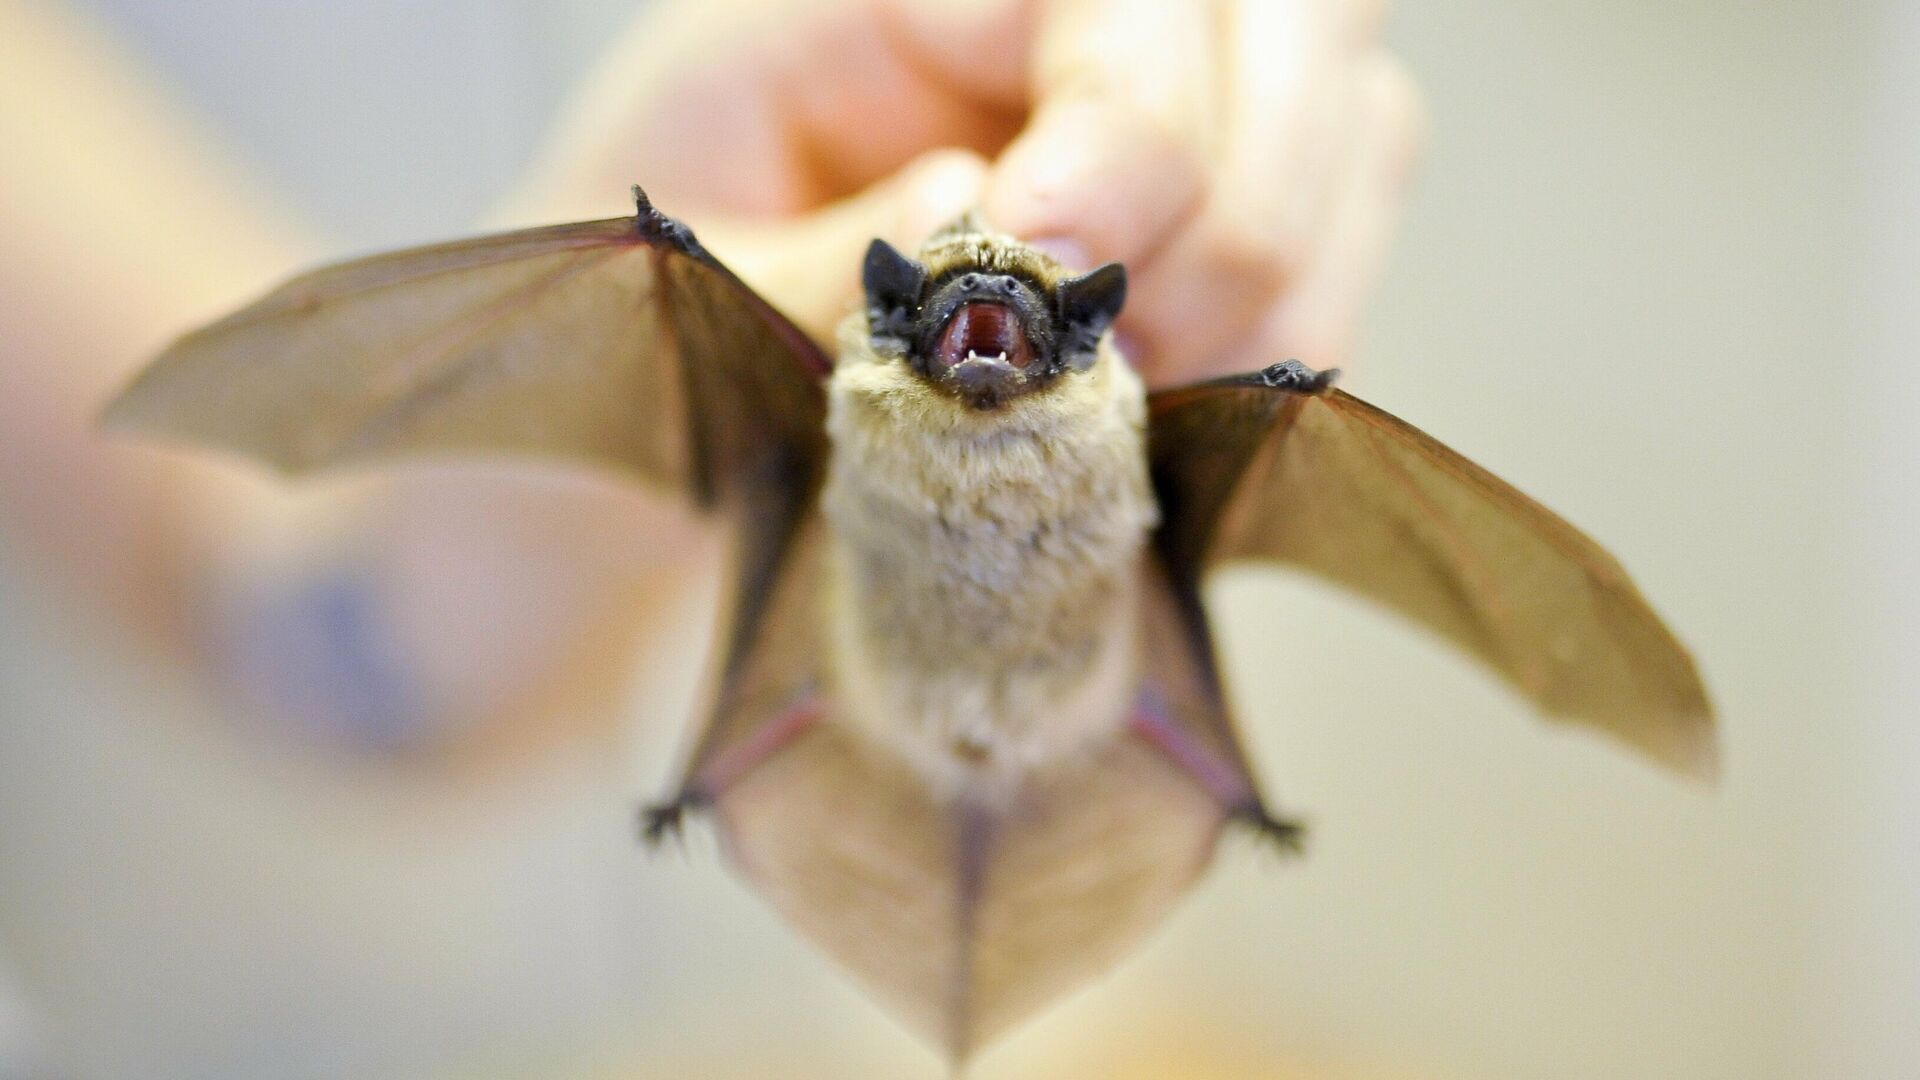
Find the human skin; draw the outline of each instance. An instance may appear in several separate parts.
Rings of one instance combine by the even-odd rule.
[[[633,180],[823,341],[854,300],[859,253],[876,234],[908,247],[967,206],[1077,265],[1125,261],[1134,283],[1120,339],[1150,385],[1165,385],[1296,356],[1322,368],[1344,361],[1388,236],[1419,126],[1416,94],[1378,40],[1378,5],[1360,0],[1226,0],[1181,5],[1142,0],[672,0],[650,6],[575,97],[540,163],[498,217],[519,224],[615,214]],[[10,257],[0,261],[0,378],[0,493],[9,526],[42,555],[60,589],[171,648],[173,660],[235,677],[231,645],[290,592],[333,578],[364,607],[374,643],[295,633],[299,648],[377,650],[408,683],[407,708],[430,716],[429,733],[535,712],[560,685],[613,687],[662,582],[703,548],[686,516],[611,483],[513,471],[460,470],[293,494],[197,456],[109,442],[93,426],[98,406],[162,340],[322,255],[84,24],[36,7],[0,8],[0,226]],[[274,678],[271,662],[238,672],[242,681]]]

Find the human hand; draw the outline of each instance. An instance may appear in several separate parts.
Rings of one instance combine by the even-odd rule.
[[[1118,330],[1129,357],[1159,386],[1298,357],[1320,368],[1344,361],[1391,230],[1420,129],[1418,93],[1378,39],[1379,0],[988,0],[729,0],[719,3],[685,0],[648,13],[576,102],[540,176],[519,202],[524,216],[602,213],[633,178],[817,336],[855,305],[858,253],[875,234],[908,245],[966,207],[979,204],[991,225],[1044,245],[1073,265],[1120,260],[1131,270],[1130,302]]]
[[[580,98],[518,213],[527,219],[616,213],[633,178],[815,333],[824,336],[857,298],[856,266],[876,234],[909,246],[966,206],[981,205],[1000,228],[1049,242],[1072,262],[1127,261],[1136,285],[1121,331],[1159,385],[1299,355],[1317,366],[1338,362],[1345,349],[1389,224],[1415,124],[1412,94],[1374,40],[1372,0],[672,0],[655,6]],[[12,371],[31,371],[4,442],[32,449],[0,473],[0,492],[76,581],[122,601],[171,641],[199,641],[189,628],[236,625],[240,638],[337,656],[318,683],[347,688],[369,649],[405,678],[408,709],[428,717],[526,714],[531,687],[594,682],[579,673],[605,658],[614,683],[641,608],[629,599],[686,545],[659,542],[660,511],[640,494],[608,488],[545,495],[547,481],[416,476],[370,490],[327,512],[339,535],[286,526],[288,510],[198,462],[100,442],[91,424],[106,391],[158,331],[185,324],[229,290],[284,274],[299,244],[255,243],[276,230],[201,162],[208,149],[178,138],[155,94],[128,88],[39,36],[8,36],[22,58],[67,56],[63,69],[102,89],[67,96],[107,113],[86,124],[88,109],[68,108],[56,144],[80,151],[18,155],[0,170],[0,209],[45,230],[38,252],[104,251],[81,275],[23,260],[20,319],[44,324],[44,335],[11,324]],[[266,615],[276,634],[251,634],[258,612],[279,612],[288,594],[362,597],[354,617]],[[473,564],[513,561],[512,587],[474,588]],[[97,178],[141,173],[138,191],[100,202]],[[111,292],[115,319],[73,318]],[[183,261],[177,235],[219,236]],[[27,94],[14,115],[22,132],[39,131]],[[594,529],[530,528],[529,522],[591,521]]]

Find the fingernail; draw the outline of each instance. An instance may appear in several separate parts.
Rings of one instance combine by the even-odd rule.
[[[1055,236],[1039,238],[1029,242],[1031,246],[1054,258],[1069,269],[1082,270],[1091,267],[1093,261],[1084,244],[1069,238]]]

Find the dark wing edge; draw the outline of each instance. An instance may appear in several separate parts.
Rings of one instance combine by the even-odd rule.
[[[1274,388],[1251,375],[1157,393],[1150,398],[1150,457],[1164,519],[1156,542],[1179,586],[1196,594],[1207,571],[1243,559],[1284,563],[1336,582],[1427,627],[1479,658],[1550,718],[1592,726],[1685,775],[1711,780],[1718,766],[1711,707],[1692,659],[1611,556],[1586,535],[1519,491],[1405,422],[1339,390]]]
[[[248,306],[173,343],[110,404],[103,418],[111,429],[221,447],[296,474],[339,465],[418,454],[514,454],[563,458],[626,471],[707,505],[746,477],[785,478],[814,469],[824,452],[824,380],[831,363],[816,343],[701,247],[687,228],[657,212],[637,191],[638,215],[511,232],[353,260],[297,276]]]

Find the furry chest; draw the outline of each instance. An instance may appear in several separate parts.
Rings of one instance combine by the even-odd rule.
[[[865,354],[854,336],[830,382],[828,428],[832,449],[821,505],[828,528],[823,600],[825,665],[837,716],[860,734],[899,752],[939,784],[973,786],[984,776],[1014,777],[1036,764],[1074,752],[1123,723],[1137,688],[1140,573],[1147,537],[1159,515],[1146,468],[1141,384],[1118,359],[992,411],[973,410],[928,387],[905,363]]]

